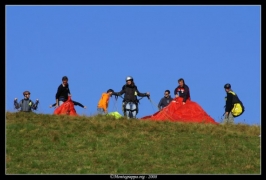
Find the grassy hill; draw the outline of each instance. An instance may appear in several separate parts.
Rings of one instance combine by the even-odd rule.
[[[21,113],[16,113],[6,112],[6,174],[261,174],[261,158],[260,153],[261,149],[260,128],[259,126],[251,126],[243,124],[229,125],[195,124],[167,122],[160,122],[139,120],[115,119],[111,117],[103,116],[80,116],[76,117],[51,115],[47,114]]]

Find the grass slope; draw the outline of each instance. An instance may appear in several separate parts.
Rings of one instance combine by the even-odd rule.
[[[260,134],[260,126],[251,126],[243,124],[229,125],[197,124],[147,121],[139,120],[115,119],[111,117],[103,116],[81,116],[75,117],[28,113],[16,113],[6,112],[6,174],[260,174],[261,162],[260,150],[261,150],[259,134]]]

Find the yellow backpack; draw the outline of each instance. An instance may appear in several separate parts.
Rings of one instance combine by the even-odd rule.
[[[235,93],[232,91],[227,92],[233,94],[233,107],[231,111],[231,112],[234,117],[238,117],[238,116],[242,115],[245,110],[243,103],[242,103],[236,94],[237,93]]]

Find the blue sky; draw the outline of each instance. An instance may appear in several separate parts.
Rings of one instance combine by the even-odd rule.
[[[178,85],[177,80],[182,77],[190,88],[191,100],[196,102],[212,117],[220,123],[224,108],[226,94],[223,87],[228,82],[244,104],[246,110],[242,116],[234,119],[236,123],[256,124],[260,125],[261,119],[261,6],[254,6],[144,6],[43,6],[6,6],[6,111],[14,111],[13,98],[23,99],[22,92],[26,90],[31,91],[31,100],[40,99],[40,105],[37,113],[52,114],[54,109],[48,107],[55,102],[55,94],[63,76],[68,76],[70,89],[73,99],[87,106],[87,110],[75,105],[78,114],[91,116],[96,112],[97,104],[103,92],[110,88],[120,91],[125,82],[126,76],[132,76],[140,92],[150,92],[152,103],[146,97],[140,101],[138,118],[155,113],[157,109],[157,105],[165,90],[169,89],[173,98],[173,91]],[[113,96],[109,104],[109,112],[116,111],[122,114],[121,107],[121,97],[116,102]]]

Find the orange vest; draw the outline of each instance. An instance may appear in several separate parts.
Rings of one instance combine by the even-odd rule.
[[[98,107],[99,108],[103,108],[105,112],[106,110],[107,112],[108,104],[110,96],[108,93],[102,93],[101,99],[99,100],[97,108]]]

